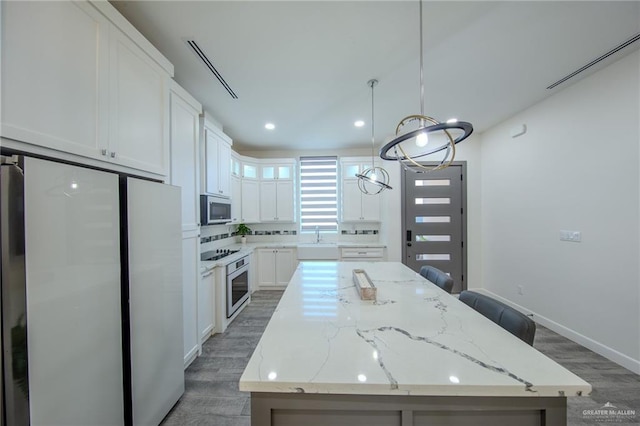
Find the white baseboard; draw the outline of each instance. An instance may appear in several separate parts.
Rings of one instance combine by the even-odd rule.
[[[531,314],[536,322],[568,339],[573,341],[597,353],[610,360],[635,373],[640,375],[640,361],[632,358],[622,353],[560,324],[551,320],[494,293],[488,290],[479,288],[477,289],[468,289],[486,295],[496,299],[516,309],[525,314]]]
[[[184,369],[186,370],[189,365],[197,358],[199,349],[198,346],[194,346],[184,357]]]

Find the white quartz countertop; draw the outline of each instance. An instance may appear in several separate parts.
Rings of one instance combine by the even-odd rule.
[[[200,273],[204,274],[217,267],[223,267],[239,259],[252,253],[255,249],[262,248],[296,248],[300,245],[311,245],[316,243],[303,243],[302,242],[264,242],[240,244],[240,243],[228,245],[220,248],[231,250],[238,250],[238,252],[218,260],[214,261],[201,261],[200,269]],[[320,244],[328,244],[335,245],[340,248],[385,248],[386,245],[379,243],[334,242],[330,243],[321,242]]]
[[[240,390],[254,392],[413,395],[505,396],[571,396],[591,393],[591,385],[484,317],[400,263],[394,262],[302,262],[298,267],[240,380]],[[352,281],[352,271],[356,268],[364,269],[377,288],[377,302],[361,300]]]

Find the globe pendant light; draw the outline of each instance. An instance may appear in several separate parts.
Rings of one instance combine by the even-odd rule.
[[[387,172],[384,168],[375,166],[374,157],[375,148],[374,127],[374,87],[379,81],[375,79],[371,79],[366,83],[371,89],[372,115],[371,113],[371,145],[372,143],[371,167],[362,171],[362,173],[355,175],[358,179],[358,187],[362,193],[372,195],[378,194],[387,189],[392,189],[392,187],[388,185],[389,180],[389,176]]]
[[[411,115],[402,119],[396,128],[396,135],[391,141],[383,146],[380,151],[380,157],[384,160],[396,160],[401,162],[405,170],[421,173],[447,168],[454,161],[456,150],[455,145],[468,137],[473,131],[473,126],[469,123],[453,119],[444,123],[425,115],[423,64],[422,0],[419,2],[420,42],[420,85],[421,111],[419,115]],[[425,157],[440,152],[444,153],[442,159],[434,166],[427,166],[419,162],[432,159]]]

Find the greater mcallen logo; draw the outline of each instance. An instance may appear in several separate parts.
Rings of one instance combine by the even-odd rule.
[[[636,418],[636,411],[628,409],[620,409],[608,402],[598,409],[589,409],[583,410],[583,417],[602,422],[610,422],[614,423],[621,422],[627,422]]]

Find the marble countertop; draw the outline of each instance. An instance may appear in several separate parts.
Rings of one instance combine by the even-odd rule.
[[[303,243],[302,242],[262,242],[241,244],[237,243],[222,247],[223,249],[234,250],[239,250],[238,252],[221,259],[214,261],[200,261],[200,273],[204,274],[217,267],[222,267],[227,265],[232,262],[250,254],[256,249],[261,248],[296,248],[301,244],[306,245],[314,243]],[[329,243],[321,242],[321,244],[334,244],[341,248],[383,248],[387,246],[379,243],[334,242],[336,243]]]
[[[255,392],[408,395],[507,396],[569,396],[590,394],[591,385],[484,317],[400,263],[390,262],[302,262],[298,267],[240,380],[240,390]],[[358,295],[352,280],[352,270],[356,268],[364,269],[377,287],[377,301],[362,301]]]

